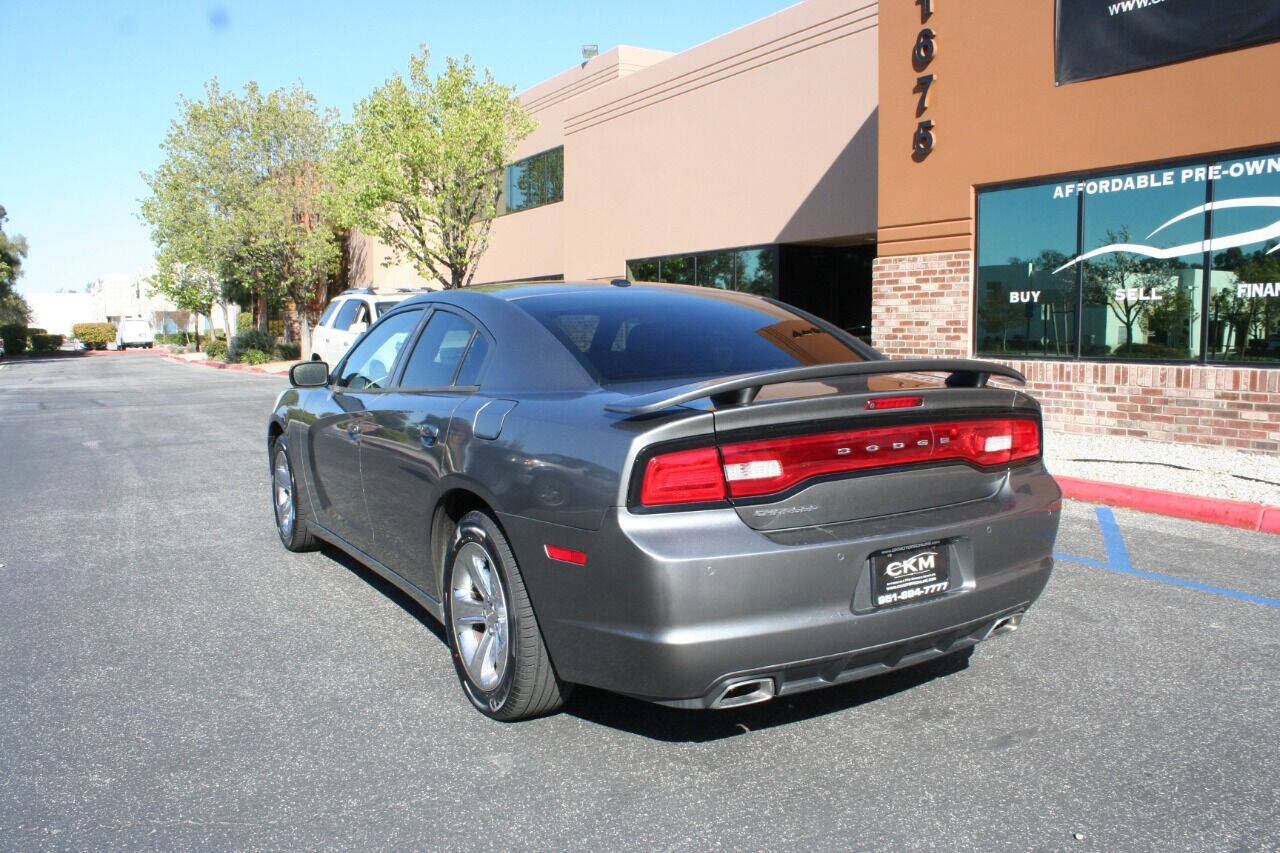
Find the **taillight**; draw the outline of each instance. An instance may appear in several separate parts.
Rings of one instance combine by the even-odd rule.
[[[721,501],[726,498],[725,482],[720,457],[716,448],[711,447],[660,454],[650,459],[644,474],[641,501],[644,505],[650,506]]]
[[[911,424],[758,440],[661,454],[650,459],[645,470],[640,503],[650,506],[713,502],[733,498],[756,497],[781,492],[815,477],[886,467],[960,459],[982,467],[1003,465],[1040,455],[1040,434],[1037,422],[1022,418],[1003,418],[935,423]]]
[[[826,475],[893,466],[958,459],[987,467],[1039,455],[1039,432],[1035,421],[1023,419],[1003,419],[896,426],[835,432],[729,444],[721,447],[730,497],[752,497],[779,492],[810,479]]]

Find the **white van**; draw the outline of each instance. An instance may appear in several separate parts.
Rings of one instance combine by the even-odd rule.
[[[122,350],[131,346],[149,348],[153,347],[155,336],[151,323],[145,319],[139,318],[127,318],[121,320],[117,327],[116,348]]]

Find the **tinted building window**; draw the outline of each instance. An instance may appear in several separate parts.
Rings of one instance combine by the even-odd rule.
[[[563,200],[563,145],[509,165],[505,170],[503,194],[499,209],[503,212],[513,212]]]
[[[1214,185],[1214,205],[1212,230],[1215,246],[1223,246],[1212,254],[1209,281],[1207,353],[1211,361],[1231,361],[1280,362],[1280,250],[1268,254],[1276,248],[1280,230],[1280,208],[1273,206],[1280,195],[1280,155],[1273,158],[1246,158],[1225,164],[1223,175]]]
[[[777,297],[778,292],[777,269],[777,253],[775,245],[758,247],[649,258],[634,259],[627,262],[628,276],[633,281],[651,281],[699,285],[725,290],[735,290],[763,296]]]
[[[1280,232],[1280,154],[1267,152],[1242,158],[1161,165],[1140,170],[1093,175],[1055,183],[980,191],[978,199],[978,270],[975,300],[975,347],[979,354],[1280,363],[1280,253],[1273,254]]]
[[[980,194],[978,206],[979,240],[979,263],[975,296],[977,350],[991,354],[1069,356],[1075,354],[1077,300],[1075,270],[1054,272],[1076,254],[1077,204],[1075,198],[1054,200],[1044,187],[1027,187]]]
[[[1204,183],[1164,182],[1162,172],[1155,187],[1149,171],[1107,177],[1108,184],[1122,189],[1084,197],[1083,250],[1100,253],[1083,261],[1083,353],[1088,356],[1117,356],[1127,358],[1187,359],[1199,356],[1199,312],[1202,284],[1204,217],[1194,216],[1171,223],[1176,216],[1205,203]],[[1190,248],[1189,254],[1165,258],[1154,255],[1181,247]],[[1149,187],[1137,189],[1137,177],[1147,176]],[[1141,247],[1144,251],[1124,251],[1121,246]],[[1131,179],[1134,189],[1125,189]]]

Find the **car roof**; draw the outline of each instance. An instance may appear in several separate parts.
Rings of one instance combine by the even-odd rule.
[[[609,290],[628,291],[652,291],[677,293],[729,302],[749,301],[758,306],[763,297],[737,291],[728,291],[710,287],[681,284],[615,279],[611,281],[520,281],[470,286],[447,290],[433,290],[415,295],[404,302],[451,302],[472,299],[465,294],[477,294],[500,302],[512,303],[529,298],[580,293],[601,292]]]

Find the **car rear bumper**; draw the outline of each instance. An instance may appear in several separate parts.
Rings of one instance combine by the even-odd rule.
[[[711,707],[730,685],[752,678],[769,678],[773,693],[786,694],[862,678],[957,651],[988,637],[1000,619],[1025,611],[1041,593],[1052,570],[1052,550],[1060,513],[1061,491],[1038,462],[1015,471],[989,499],[847,524],[764,533],[747,527],[732,509],[638,515],[619,508],[608,513],[599,531],[586,531],[513,516],[499,517],[514,544],[549,652],[562,678],[679,707]],[[946,542],[952,567],[951,588],[938,598],[877,610],[871,604],[871,554],[886,549],[934,540]],[[547,543],[586,552],[585,567],[549,560],[543,548]]]

